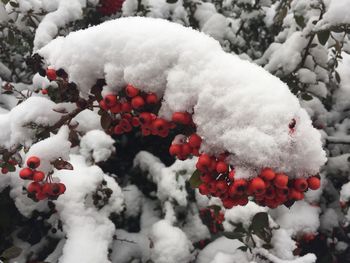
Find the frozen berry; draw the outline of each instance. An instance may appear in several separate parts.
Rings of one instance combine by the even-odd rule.
[[[258,195],[265,193],[266,187],[265,183],[261,178],[257,177],[251,180],[249,184],[249,192],[251,192]]]
[[[136,88],[132,85],[128,84],[126,88],[125,89],[126,95],[131,98],[137,96],[139,93],[139,89]]]
[[[37,169],[35,168],[39,167],[40,163],[40,158],[39,158],[35,156],[30,156],[32,157],[28,158],[26,163],[28,167],[30,167],[32,169]]]
[[[7,174],[9,171],[7,167],[3,167],[1,170],[2,174]]]
[[[33,175],[33,171],[29,168],[24,168],[20,170],[19,175],[22,179],[31,179]]]
[[[36,183],[37,182],[44,180],[45,176],[45,174],[41,171],[35,171],[33,175],[33,179]]]
[[[201,184],[200,186],[199,184],[198,190],[199,188],[199,192],[203,195],[207,195],[209,194],[209,190],[206,184]]]
[[[174,123],[179,123],[185,125],[186,125],[190,124],[192,119],[191,120],[191,115],[189,113],[185,112],[176,112],[174,113],[173,113],[172,117],[172,121],[176,122]]]
[[[200,136],[195,133],[191,135],[188,140],[189,145],[193,148],[199,148],[201,144],[202,140]]]
[[[228,166],[225,162],[221,161],[220,161],[216,163],[216,171],[219,173],[226,173],[228,170]]]
[[[134,109],[138,109],[142,108],[145,104],[145,103],[144,99],[140,96],[136,96],[132,98],[131,103],[131,104]]]
[[[104,98],[104,100],[108,108],[110,108],[116,105],[117,103],[117,97],[115,95],[111,94],[107,95]]]
[[[294,185],[295,189],[301,192],[303,192],[307,190],[308,186],[307,180],[303,178],[298,178],[294,180]]]
[[[51,81],[53,81],[57,79],[57,77],[56,70],[52,69],[47,69],[46,72],[47,78]]]
[[[181,145],[179,144],[173,144],[169,147],[169,151],[170,155],[175,156],[181,154]]]
[[[260,177],[267,181],[270,181],[274,179],[276,175],[274,171],[270,168],[264,168],[261,172]]]
[[[149,93],[148,95],[147,93],[146,99],[146,103],[149,104],[156,104],[158,102],[158,98],[156,94],[154,93]]]
[[[34,193],[39,192],[41,191],[41,187],[39,183],[35,182],[31,182],[27,187],[27,191],[30,193]]]
[[[315,190],[319,189],[321,184],[320,183],[320,179],[318,177],[314,176],[309,178],[308,177],[307,183],[308,181],[308,186],[311,190]]]
[[[288,176],[284,174],[280,173],[281,174],[276,174],[274,181],[274,185],[277,187],[282,189],[287,187],[288,181]]]

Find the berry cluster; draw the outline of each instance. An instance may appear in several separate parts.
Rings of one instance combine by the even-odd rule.
[[[211,195],[220,198],[225,208],[231,208],[238,205],[245,206],[248,202],[248,197],[251,197],[257,204],[274,208],[280,205],[299,200],[304,199],[304,192],[310,189],[315,190],[320,187],[320,180],[318,176],[313,176],[307,179],[303,178],[299,178],[290,180],[288,176],[282,173],[275,173],[271,168],[265,168],[261,170],[259,176],[250,180],[242,179],[235,179],[235,172],[234,168],[227,164],[222,156],[218,158],[213,157],[203,153],[198,159],[196,167],[201,172],[200,179],[202,183],[199,186],[200,193],[204,195]]]
[[[28,167],[21,169],[19,175],[22,179],[27,180],[33,180],[27,187],[28,196],[36,201],[43,200],[47,198],[52,199],[56,199],[60,195],[64,193],[66,189],[65,185],[62,183],[56,183],[52,182],[52,178],[51,175],[45,176],[44,172],[36,170],[40,164],[40,158],[35,156],[31,156],[26,163]]]
[[[117,95],[111,94],[106,95],[99,103],[101,109],[110,112],[113,118],[113,133],[117,135],[130,132],[135,126],[141,128],[142,136],[155,135],[162,137],[167,137],[171,128],[175,128],[174,124],[165,120],[165,119],[157,117],[157,115],[152,112],[159,107],[159,97],[154,93],[147,93],[143,92],[131,85],[127,85],[125,89]]]
[[[209,229],[210,232],[214,234],[220,231],[223,231],[224,229],[222,224],[224,220],[224,213],[221,211],[215,211],[214,209],[210,208],[205,208],[200,210],[200,214],[199,214],[202,221]]]
[[[15,159],[11,159],[11,158],[7,160],[0,160],[1,173],[4,174],[8,174],[6,173],[11,172],[15,171],[15,165],[19,164],[18,163]]]

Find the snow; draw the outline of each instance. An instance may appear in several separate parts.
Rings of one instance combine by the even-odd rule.
[[[230,159],[231,163],[237,167],[247,167],[251,170],[268,166],[287,173],[291,176],[307,176],[317,173],[326,160],[325,153],[322,149],[319,132],[312,128],[309,116],[300,106],[296,97],[292,95],[286,85],[259,67],[230,54],[226,54],[215,40],[191,29],[159,19],[141,18],[122,18],[72,33],[65,37],[59,37],[38,51],[51,67],[65,69],[68,73],[71,81],[76,82],[83,96],[88,94],[90,88],[98,78],[106,78],[108,87],[116,91],[120,90],[127,82],[143,90],[156,92],[159,96],[164,94],[160,115],[168,120],[174,111],[194,112],[194,121],[197,126],[197,132],[205,139],[201,150],[213,153],[228,151],[234,154]],[[293,54],[284,57],[298,64],[297,52],[304,43],[302,37],[296,33],[286,45],[299,43]],[[297,128],[293,136],[289,136],[288,125],[292,118],[297,118]],[[250,177],[256,175],[252,172],[245,176]],[[120,80],[111,82],[117,75]]]
[[[329,0],[329,5],[326,12],[323,17],[323,19],[316,24],[315,28],[318,30],[327,29],[333,26],[350,23],[350,14],[348,11],[349,4],[349,0],[331,0],[330,2]]]
[[[89,161],[97,162],[106,161],[111,155],[115,150],[113,145],[115,141],[113,140],[111,136],[100,130],[91,130],[84,135],[81,139],[80,146],[80,151],[81,155],[85,157]]]
[[[108,218],[111,212],[120,213],[123,208],[123,198],[121,190],[115,180],[108,176],[104,175],[101,169],[96,166],[87,166],[83,157],[76,155],[71,155],[70,158],[72,164],[75,169],[71,171],[67,170],[56,171],[54,175],[60,178],[65,184],[67,189],[64,195],[60,196],[56,202],[56,208],[63,223],[63,228],[67,235],[67,239],[63,249],[63,253],[59,261],[60,263],[81,262],[91,263],[100,262],[110,262],[107,257],[108,253],[108,248],[112,241],[112,237],[114,232],[114,225]],[[107,187],[111,188],[113,192],[109,200],[108,204],[99,210],[87,201],[89,196],[96,190],[96,186],[103,180],[107,181]]]
[[[291,231],[291,234],[294,236],[300,235],[304,233],[316,233],[316,232],[320,225],[319,216],[320,208],[312,206],[304,201],[297,201],[291,208],[287,208],[283,206],[279,207],[275,209],[271,212],[271,216],[275,219],[276,223],[288,231]]]
[[[180,229],[169,224],[169,222],[165,220],[161,220],[153,225],[151,232],[151,237],[150,237],[153,242],[153,247],[151,250],[151,258],[154,262],[161,263],[167,263],[188,262],[192,260],[193,256],[191,255],[192,245],[185,235]]]
[[[52,110],[56,107],[56,104],[50,100],[42,97],[36,97],[32,96],[14,108],[8,113],[0,114],[0,145],[9,148],[14,145],[20,144],[29,146],[33,141],[35,135],[34,131],[29,127],[25,126],[31,123],[40,126],[50,126],[57,122],[62,115]]]

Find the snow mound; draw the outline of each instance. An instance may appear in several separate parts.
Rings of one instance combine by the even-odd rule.
[[[201,150],[214,154],[226,151],[231,153],[230,163],[240,168],[237,177],[251,177],[256,175],[256,170],[268,166],[287,173],[292,177],[299,176],[307,176],[317,173],[326,160],[325,153],[322,149],[320,133],[312,127],[311,121],[305,110],[301,108],[297,98],[289,90],[285,84],[262,68],[223,51],[217,41],[210,37],[189,28],[160,19],[132,17],[109,21],[102,24],[72,33],[65,37],[59,37],[38,51],[51,67],[65,69],[68,73],[71,81],[75,82],[84,96],[88,95],[91,88],[98,78],[105,78],[110,90],[120,91],[127,82],[145,91],[153,91],[164,98],[159,114],[166,119],[170,119],[172,113],[176,111],[187,111],[192,113],[199,134],[204,140]],[[292,119],[296,120],[295,132],[291,133],[288,125]]]

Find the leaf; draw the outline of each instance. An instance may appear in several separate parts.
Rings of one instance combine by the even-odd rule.
[[[19,7],[19,4],[16,2],[14,2],[10,1],[9,3],[11,6],[17,8],[15,7]]]
[[[298,16],[294,15],[295,20],[298,25],[302,28],[306,27],[305,26],[305,24],[304,17],[302,16]]]
[[[167,3],[172,4],[176,3],[178,1],[176,0],[166,0]]]
[[[7,4],[9,1],[10,0],[2,0],[2,3]]]
[[[320,44],[325,45],[327,42],[330,35],[330,31],[328,30],[323,30],[325,31],[321,31],[317,32],[317,36],[320,43]]]
[[[243,233],[233,232],[223,232],[223,236],[224,236],[229,239],[242,239],[245,235]]]
[[[261,230],[269,228],[268,214],[264,212],[260,212],[256,214],[255,214],[252,220],[252,222],[250,228],[256,233],[261,231]]]
[[[200,176],[201,174],[199,170],[195,170],[190,179],[189,180],[190,186],[193,188],[198,188],[198,186],[203,182],[200,180]]]
[[[57,108],[51,109],[54,111],[58,113],[65,114],[67,114],[69,112],[63,107],[59,108]]]
[[[234,230],[234,232],[241,233],[247,233],[247,232],[243,226],[243,225],[244,224],[241,223],[237,224]]]
[[[15,166],[8,164],[7,167],[9,172],[14,172],[16,170]]]
[[[8,259],[12,259],[17,257],[21,254],[22,250],[21,248],[14,246],[13,246],[9,248],[4,251],[3,252],[1,255],[2,258]]]
[[[106,112],[104,111],[101,116],[101,118],[100,122],[103,129],[105,130],[109,129],[110,126],[112,122],[112,119],[108,112]]]
[[[310,48],[314,48],[315,47],[319,45],[316,43],[312,43],[310,46]]]
[[[69,170],[73,170],[73,165],[68,162],[60,158],[56,159],[56,160],[52,162],[52,165],[58,170],[63,170],[61,169]]]
[[[246,252],[248,248],[247,246],[241,246],[236,249],[239,249],[243,251]]]
[[[302,93],[301,96],[302,99],[306,101],[309,101],[313,99],[313,98],[310,94],[306,93]]]
[[[273,246],[269,243],[265,243],[267,244],[263,244],[262,247],[268,250],[273,248]]]
[[[337,82],[340,83],[341,79],[339,74],[336,70],[335,73],[335,77]]]

